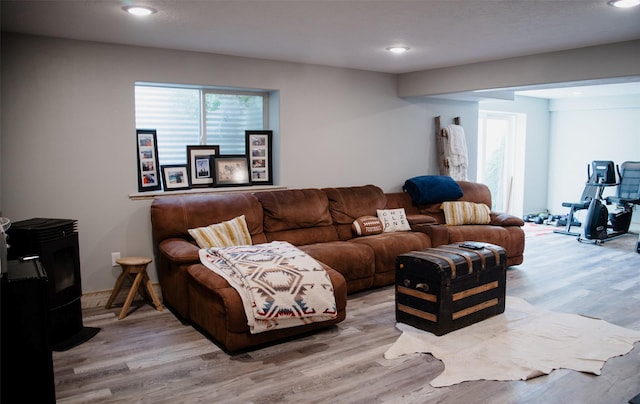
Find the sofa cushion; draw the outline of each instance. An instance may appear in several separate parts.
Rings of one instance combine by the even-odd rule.
[[[376,216],[372,216],[368,215],[357,218],[352,224],[352,229],[356,235],[361,236],[379,234],[383,232],[383,222]]]
[[[410,195],[406,192],[392,192],[385,194],[386,202],[385,209],[404,208],[408,216],[420,214],[418,206],[414,204],[412,200]]]
[[[437,224],[437,222],[435,218],[431,216],[422,214],[419,214],[415,215],[407,215],[407,219],[410,225],[429,224]]]
[[[453,201],[458,199],[463,196],[463,192],[461,188],[455,180],[449,176],[437,175],[427,175],[414,177],[406,180],[403,189],[411,195],[414,204],[421,204],[438,203],[446,201]]]
[[[491,192],[487,185],[480,183],[473,182],[467,181],[457,181],[458,184],[463,192],[463,196],[458,200],[464,201],[468,201],[478,203],[483,203],[491,208],[492,205]]]
[[[382,221],[383,225],[383,231],[386,232],[407,231],[411,230],[404,208],[398,208],[396,209],[385,209],[377,210],[377,217]]]
[[[332,220],[329,211],[329,202],[325,193],[318,189],[301,189],[297,190],[268,191],[258,192],[253,195],[262,203],[264,219],[264,232],[274,232],[287,230],[332,225]]]
[[[233,219],[203,227],[188,229],[189,234],[192,236],[200,248],[223,247],[246,245],[251,245],[252,241],[249,233],[244,214]]]
[[[342,321],[346,316],[347,292],[345,280],[338,272],[321,263],[331,281],[336,301],[336,306],[338,313],[338,318],[328,321],[256,334],[250,334],[241,299],[237,291],[230,286],[227,281],[201,264],[192,265],[186,269],[189,289],[188,297],[190,310],[189,317],[199,330],[204,330],[229,352],[232,352],[285,339],[289,339],[294,336],[307,334],[311,331]]]
[[[517,265],[522,262],[525,243],[524,230],[519,226],[507,226],[507,227],[487,225],[467,225],[463,226],[446,226],[448,231],[449,238],[448,243],[454,243],[466,241],[480,241],[489,243],[499,245],[507,250],[507,265]]]
[[[332,218],[335,224],[350,224],[359,217],[366,216],[375,216],[378,209],[383,209],[386,204],[386,198],[382,189],[374,185],[333,188],[323,188],[329,200],[329,207]]]
[[[170,238],[176,238],[191,239],[187,229],[206,226],[232,219],[241,215],[245,215],[245,219],[254,244],[267,242],[263,232],[263,210],[258,200],[251,193],[242,193],[230,194],[219,194],[194,195],[182,196],[164,196],[154,199],[151,206],[151,218],[153,239],[156,244],[163,240]]]
[[[396,257],[401,254],[416,250],[422,250],[432,246],[430,237],[424,233],[416,232],[394,232],[364,237],[356,237],[349,241],[350,244],[366,245],[372,249],[375,260],[375,267],[374,282],[373,286],[380,286],[392,284],[395,278],[395,269]]]
[[[449,226],[471,224],[489,224],[491,220],[490,215],[490,208],[486,205],[482,203],[478,203],[462,201],[455,201],[451,202],[443,202],[441,206],[444,212],[445,222]]]
[[[293,229],[271,232],[266,233],[267,239],[269,242],[274,241],[286,241],[296,246],[301,246],[301,245],[325,242],[329,242],[338,240],[338,235],[334,226],[328,225],[330,226],[321,226],[310,228],[305,228]]]
[[[300,249],[319,261],[331,267],[343,275],[346,281],[348,293],[352,293],[370,288],[373,286],[375,267],[375,259],[373,250],[364,244],[355,244],[345,241],[337,241],[333,242],[319,243],[299,246]]]

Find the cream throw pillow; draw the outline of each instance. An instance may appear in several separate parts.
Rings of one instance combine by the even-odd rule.
[[[383,232],[409,231],[411,228],[406,215],[404,208],[400,208],[396,209],[377,210],[377,214],[378,218],[382,221],[383,227]]]
[[[477,224],[490,224],[490,209],[486,204],[461,201],[454,201],[452,202],[443,202],[441,208],[444,212],[446,224],[449,225]]]
[[[192,229],[188,229],[189,234],[194,238],[200,248],[223,247],[246,245],[252,245],[251,237],[246,223],[245,216],[242,215],[231,220],[215,224],[209,226]]]

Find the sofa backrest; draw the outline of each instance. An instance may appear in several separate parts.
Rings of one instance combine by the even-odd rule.
[[[278,240],[290,242],[295,245],[301,245],[339,240],[335,229],[332,225],[332,220],[329,210],[329,202],[325,193],[319,189],[295,189],[293,190],[265,191],[254,194],[262,206],[264,218],[264,231],[268,241]]]
[[[212,224],[230,220],[241,215],[245,215],[245,219],[254,244],[267,242],[263,230],[263,210],[257,198],[249,193],[239,193],[235,194],[214,194],[155,198],[151,206],[151,216],[153,240],[156,245],[162,240],[170,238],[181,238],[192,240],[187,229],[207,226]]]
[[[407,215],[414,215],[419,214],[418,207],[413,204],[411,197],[407,192],[394,192],[386,194],[386,204],[385,209],[393,209],[404,208]]]
[[[463,196],[458,200],[486,204],[490,209],[492,205],[491,192],[487,185],[480,183],[464,181],[457,181],[461,188],[463,192]]]
[[[440,207],[441,203],[414,205],[409,194],[405,192],[387,193],[387,204],[386,208],[390,209],[404,207],[405,211],[408,216],[418,214],[428,215],[434,217],[438,223],[445,224],[444,213]],[[491,208],[492,204],[491,193],[488,187],[484,184],[466,181],[457,181],[464,194],[458,200],[485,204]]]
[[[253,193],[234,193],[160,197],[155,199],[151,206],[152,233],[155,246],[166,238],[181,238],[192,240],[187,229],[206,226],[244,215],[254,244],[276,240],[287,241],[295,245],[301,245],[354,238],[351,226],[354,220],[362,216],[370,215],[375,216],[378,209],[390,209],[404,207],[407,215],[428,215],[434,217],[438,223],[446,223],[439,203],[414,206],[408,193],[401,192],[385,194],[382,189],[374,185],[348,187],[316,189],[301,189],[257,192]],[[459,200],[486,204],[491,207],[491,194],[487,185],[464,181],[457,181],[464,194]]]
[[[341,240],[347,240],[354,237],[351,228],[353,221],[362,216],[376,216],[378,209],[384,209],[386,202],[385,194],[382,189],[374,185],[359,186],[334,188],[324,188],[323,190],[327,196],[329,201],[329,209],[332,219]]]

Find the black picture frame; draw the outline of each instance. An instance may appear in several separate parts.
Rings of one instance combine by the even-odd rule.
[[[218,187],[239,186],[244,186],[251,185],[251,182],[249,174],[249,160],[246,155],[220,155],[218,156],[212,156],[212,164],[214,180],[214,186]]]
[[[211,160],[211,156],[220,155],[220,150],[219,145],[187,145],[187,163],[190,182],[192,188],[203,187],[210,187],[214,185],[214,178],[212,173]]]
[[[159,163],[157,145],[157,133],[155,129],[137,129],[136,134],[138,177],[138,191],[141,192],[161,190],[162,186],[159,171]]]
[[[161,165],[163,186],[165,191],[182,190],[187,190],[191,188],[189,178],[187,164],[175,164],[173,165]]]
[[[272,143],[273,135],[272,130],[245,130],[246,142],[246,150],[249,161],[250,176],[250,180],[253,185],[261,184],[264,185],[273,185]]]

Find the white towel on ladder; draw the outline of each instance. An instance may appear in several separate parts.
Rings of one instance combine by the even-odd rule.
[[[448,166],[448,173],[443,173],[449,175],[456,180],[467,180],[468,152],[467,154],[466,140],[463,127],[459,125],[449,125],[443,129],[445,140],[444,158],[446,159],[446,166]]]

